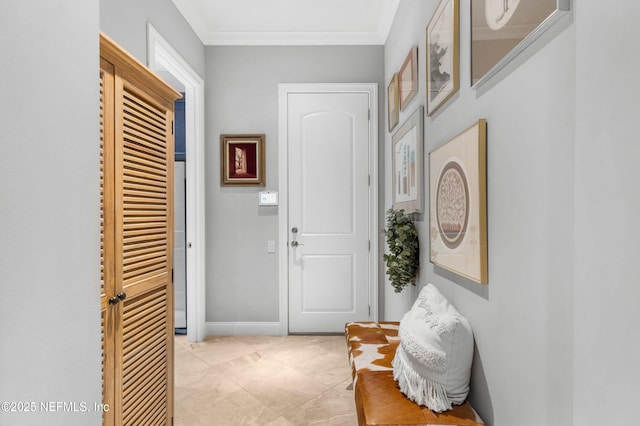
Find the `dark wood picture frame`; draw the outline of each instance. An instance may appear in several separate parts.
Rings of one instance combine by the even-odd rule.
[[[265,134],[220,134],[221,185],[222,186],[265,186],[266,182],[265,139]]]

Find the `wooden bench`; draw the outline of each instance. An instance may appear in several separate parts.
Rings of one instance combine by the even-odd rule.
[[[361,322],[346,324],[345,333],[354,384],[354,394],[359,426],[421,425],[426,426],[432,425],[480,426],[485,424],[470,404],[466,402],[446,412],[436,413],[411,401],[403,395],[393,377],[393,368],[391,363],[400,342],[398,335],[399,322]]]

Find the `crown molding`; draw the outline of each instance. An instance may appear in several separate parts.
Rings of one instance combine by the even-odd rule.
[[[256,46],[281,45],[384,45],[396,14],[400,0],[392,0],[384,4],[383,18],[380,22],[377,31],[316,32],[224,32],[210,31],[202,20],[201,16],[193,6],[190,0],[171,0],[205,46],[234,46],[251,45]]]

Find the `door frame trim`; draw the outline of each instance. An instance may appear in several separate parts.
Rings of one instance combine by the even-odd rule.
[[[279,309],[280,335],[287,335],[289,330],[289,307],[288,240],[289,236],[288,227],[288,137],[287,133],[288,123],[288,95],[299,93],[367,93],[369,97],[370,118],[369,123],[369,171],[370,175],[369,196],[369,236],[371,247],[369,254],[369,304],[371,308],[369,320],[378,321],[378,237],[378,190],[377,186],[378,178],[378,87],[377,83],[284,83],[278,85],[279,95],[279,143],[278,147],[279,155],[278,177],[279,195],[279,244]]]
[[[195,71],[160,34],[149,22],[147,28],[148,41],[147,46],[148,67],[154,71],[167,71],[185,87],[185,107],[186,171],[186,237],[187,241],[186,254],[187,292],[187,339],[191,342],[198,342],[205,339],[205,224],[204,157],[204,81]]]

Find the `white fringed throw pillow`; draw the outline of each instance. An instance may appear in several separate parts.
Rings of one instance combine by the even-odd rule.
[[[411,400],[436,412],[440,412],[451,409],[453,404],[462,404],[468,395],[473,355],[473,337],[471,328],[468,322],[432,284],[427,284],[421,291],[411,310],[405,314],[400,323],[399,334],[400,342],[393,361],[394,377],[403,393]]]

